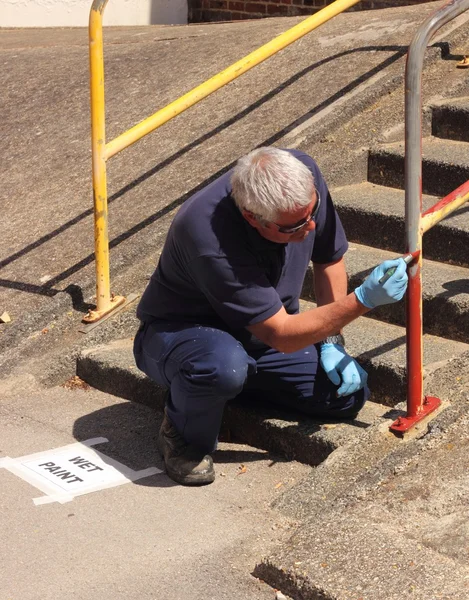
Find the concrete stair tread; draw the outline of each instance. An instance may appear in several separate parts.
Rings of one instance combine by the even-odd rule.
[[[422,150],[423,160],[428,162],[445,164],[449,161],[450,165],[458,165],[466,169],[469,168],[469,153],[467,143],[459,141],[437,138],[439,137],[429,136],[422,139]],[[376,152],[381,153],[394,154],[403,158],[405,151],[405,143],[402,141],[382,145]]]
[[[437,108],[447,108],[451,110],[461,111],[465,112],[469,112],[469,96],[461,96],[448,99],[443,99],[438,101],[434,101],[431,103],[432,107]]]
[[[345,207],[358,213],[366,213],[399,218],[404,227],[405,207],[405,194],[404,190],[382,186],[368,182],[334,188],[331,192],[336,206],[339,211]],[[441,221],[435,228],[450,228],[469,232],[469,202]],[[423,211],[427,210],[441,199],[437,196],[425,194],[422,197]]]
[[[367,182],[339,187],[332,189],[332,195],[349,240],[370,246],[401,253],[405,237],[405,194],[403,190]],[[444,219],[424,234],[423,241],[423,254],[428,259],[469,267],[469,203],[466,204]],[[423,195],[422,200],[424,210],[433,206],[441,198],[431,195]]]
[[[364,317],[349,324],[344,330],[348,352],[358,360],[368,373],[368,381],[372,394],[372,400],[376,400],[383,404],[394,406],[398,403],[406,400],[406,332],[404,327]],[[424,377],[444,367],[445,363],[469,352],[469,344],[455,341],[431,335],[424,334]],[[301,311],[315,306],[311,303],[303,300]]]
[[[424,299],[431,299],[439,296],[443,297],[448,304],[456,303],[461,313],[469,310],[469,269],[453,265],[443,264],[439,262],[424,259],[422,268],[423,294]],[[346,256],[347,268],[351,279],[360,275],[360,280],[364,279],[373,268],[385,260],[396,257],[395,253],[377,249],[355,243],[350,245],[349,251]]]
[[[453,109],[453,108],[457,110],[461,108],[469,110],[469,96],[460,96],[453,98],[445,98],[441,100],[435,101],[432,102],[432,106],[437,108],[446,107]]]
[[[469,96],[450,99],[443,99],[432,104],[432,134],[441,138],[457,140],[465,142],[469,142]]]
[[[318,465],[332,452],[341,445],[349,443],[367,427],[388,413],[389,407],[373,402],[368,402],[362,410],[357,420],[339,423],[319,421],[294,411],[259,402],[254,405],[238,402],[232,402],[226,407],[221,436],[225,441],[242,441],[275,452],[311,465]],[[164,390],[144,375],[134,364],[132,349],[132,340],[116,340],[108,344],[84,350],[77,360],[77,375],[97,389],[111,393],[116,396],[143,403],[159,410],[163,409]]]
[[[444,197],[469,180],[469,147],[467,142],[444,139],[430,136],[422,139],[423,158],[422,163],[422,189],[423,193]],[[404,161],[405,145],[403,141],[386,144],[370,150],[368,164],[368,179],[371,183],[404,189]]]
[[[356,320],[345,327],[344,332],[346,339],[346,347],[350,354],[358,359],[372,364],[376,368],[383,365],[398,372],[405,371],[406,332],[404,327],[364,317]],[[433,372],[435,368],[439,368],[442,362],[460,355],[469,351],[469,344],[446,339],[424,333],[424,369],[426,373]],[[316,306],[312,303],[301,301],[302,311]]]
[[[423,299],[424,331],[431,334],[464,342],[469,341],[469,269],[463,267],[441,263],[424,259],[422,272],[423,286]],[[362,282],[373,268],[385,260],[393,258],[400,254],[353,243],[351,243],[345,258],[347,270],[349,277],[349,290],[353,289]],[[369,316],[400,325],[405,325],[404,302],[380,307],[371,312]],[[312,268],[308,274],[303,291],[303,299],[314,299]]]

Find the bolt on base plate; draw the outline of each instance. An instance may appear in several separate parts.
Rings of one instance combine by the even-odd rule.
[[[418,423],[424,419],[441,405],[441,399],[434,397],[426,396],[423,401],[420,411],[417,415],[410,417],[400,417],[388,428],[393,432],[399,434],[403,434],[413,427]]]
[[[100,320],[106,315],[114,310],[119,306],[125,302],[126,298],[123,296],[113,296],[110,300],[109,305],[105,309],[99,310],[90,310],[87,315],[83,317],[82,322],[87,323],[93,323]]]

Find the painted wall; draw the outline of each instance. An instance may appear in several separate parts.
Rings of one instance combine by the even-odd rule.
[[[0,27],[62,27],[87,26],[92,0],[0,0]],[[187,24],[187,0],[109,0],[104,13],[104,25]]]

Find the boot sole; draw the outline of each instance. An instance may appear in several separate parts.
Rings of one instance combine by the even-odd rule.
[[[182,476],[167,469],[165,464],[166,474],[174,481],[183,485],[188,486],[200,486],[207,485],[211,483],[215,480],[215,472],[213,475],[193,476],[190,475],[186,476]]]
[[[181,475],[173,471],[167,467],[163,452],[161,447],[160,440],[160,436],[157,439],[157,449],[164,463],[165,467],[166,474],[174,481],[182,485],[189,486],[200,486],[207,485],[214,482],[216,476],[214,472],[210,474],[190,475]]]

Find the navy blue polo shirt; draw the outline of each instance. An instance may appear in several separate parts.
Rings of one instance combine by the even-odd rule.
[[[321,202],[315,228],[304,241],[281,244],[266,240],[244,219],[231,196],[230,171],[220,177],[186,201],[172,222],[158,265],[138,306],[137,315],[140,320],[176,323],[200,324],[223,329],[241,339],[245,327],[263,321],[277,313],[283,305],[290,315],[299,311],[299,298],[309,262],[328,263],[341,259],[348,247],[343,228],[332,202],[327,186],[316,163],[307,155],[297,150],[289,151],[308,167],[314,176],[316,188],[321,198]]]

